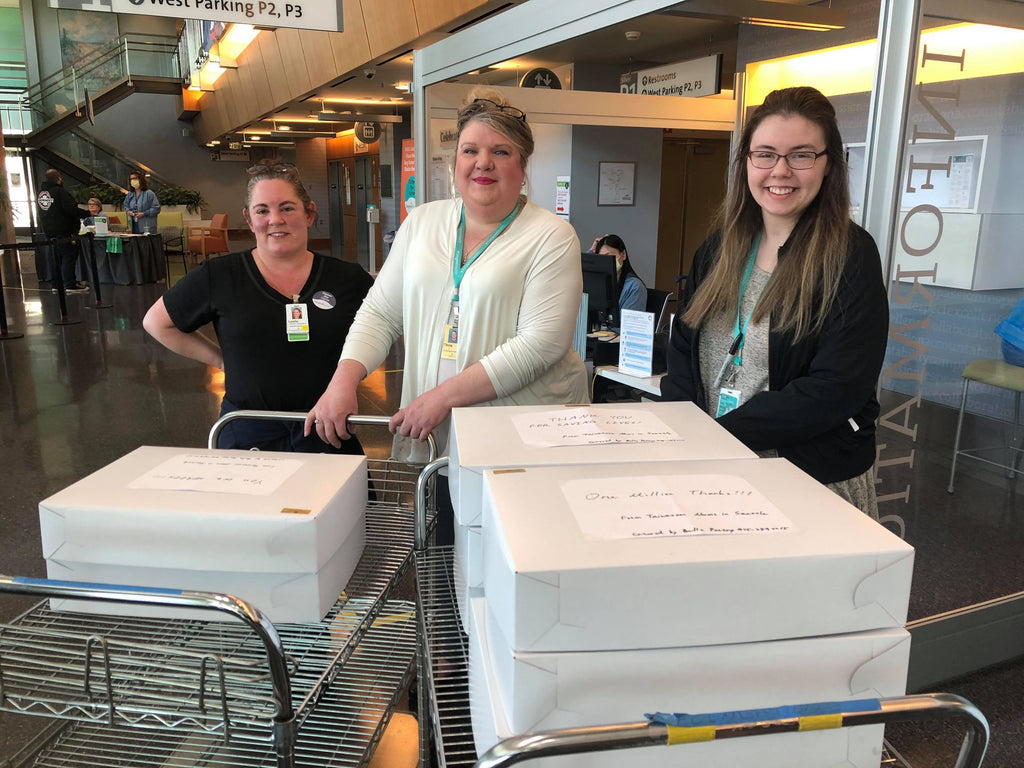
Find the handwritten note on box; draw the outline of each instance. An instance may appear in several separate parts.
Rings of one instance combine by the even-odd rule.
[[[767,534],[793,530],[793,524],[780,510],[743,478],[731,475],[667,475],[657,476],[570,480],[561,484],[561,489],[578,524],[587,540],[605,540],[708,535],[748,535]]]
[[[682,437],[651,412],[637,409],[623,410],[580,408],[564,409],[520,414],[511,418],[524,445],[535,447],[573,446],[608,444],[671,442],[682,441]]]
[[[210,493],[232,493],[254,495],[270,495],[303,465],[299,459],[284,459],[253,456],[231,456],[211,454],[181,454],[169,459],[128,484],[130,489],[183,490]]]

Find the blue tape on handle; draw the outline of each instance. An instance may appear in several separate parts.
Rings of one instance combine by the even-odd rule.
[[[86,588],[104,590],[110,590],[179,596],[184,594],[184,590],[152,587],[144,587],[132,585],[120,585],[91,583],[42,579],[26,577],[13,577],[12,582],[30,586],[49,587]]]
[[[663,713],[645,714],[646,718],[652,722],[676,727],[698,727],[730,725],[771,720],[874,711],[880,709],[880,701],[876,698],[848,701],[840,701],[778,707],[692,715],[685,713]]]

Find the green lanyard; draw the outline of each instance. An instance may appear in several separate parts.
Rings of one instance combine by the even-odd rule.
[[[754,238],[748,256],[748,261],[744,275],[741,282],[738,298],[736,319],[734,325],[734,339],[729,354],[735,356],[733,361],[736,366],[742,365],[742,351],[744,344],[746,328],[756,306],[756,302],[744,320],[741,327],[740,323],[742,302],[752,273],[762,234],[758,232]]]
[[[459,302],[459,290],[462,280],[469,268],[491,243],[507,229],[522,208],[522,200],[518,199],[515,207],[502,221],[499,225],[477,249],[466,262],[462,264],[462,254],[466,229],[465,210],[463,206],[457,232],[453,262],[453,271],[454,293],[452,297],[452,302]]]

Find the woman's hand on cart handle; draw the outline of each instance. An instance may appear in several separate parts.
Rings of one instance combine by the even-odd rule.
[[[346,422],[349,416],[358,412],[358,402],[356,394],[356,386],[366,375],[366,369],[362,364],[352,360],[342,360],[326,390],[311,410],[307,413],[304,425],[304,435],[309,436],[314,430],[319,438],[337,448],[341,447],[341,441],[352,437]]]
[[[389,428],[392,433],[412,438],[418,440],[425,440],[430,433],[450,415],[451,407],[440,387],[435,387],[416,398],[407,406],[396,413],[390,420]]]

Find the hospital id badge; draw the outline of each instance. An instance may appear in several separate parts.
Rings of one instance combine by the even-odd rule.
[[[719,418],[737,408],[740,404],[741,391],[737,390],[724,388],[720,390],[718,406],[716,418]]]
[[[288,342],[302,342],[309,341],[310,335],[309,330],[307,305],[303,303],[286,304],[286,334]]]
[[[449,324],[445,326],[444,336],[444,340],[441,353],[441,359],[455,360],[457,355],[458,337],[458,326]]]

